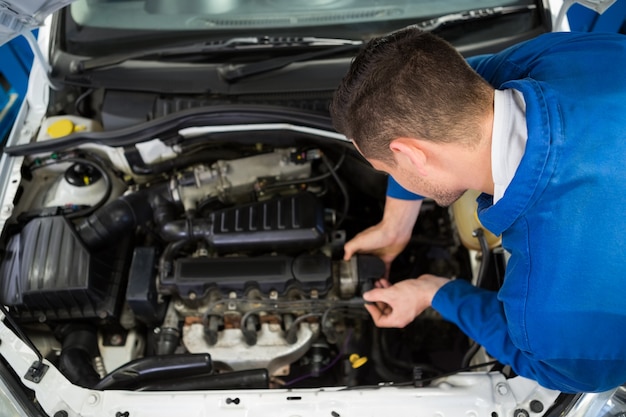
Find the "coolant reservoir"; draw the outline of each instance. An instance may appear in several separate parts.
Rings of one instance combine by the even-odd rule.
[[[480,222],[477,215],[477,204],[476,200],[481,193],[475,190],[468,190],[463,196],[452,205],[452,211],[454,218],[462,244],[469,249],[477,250],[481,250],[479,240],[473,236],[473,232],[478,228],[482,228],[490,249],[500,245],[501,241],[500,237],[496,236],[485,228]]]
[[[44,120],[38,134],[37,141],[42,141],[59,138],[78,132],[102,131],[100,123],[95,120],[71,115],[64,115],[62,116],[54,116]]]
[[[66,170],[56,178],[42,194],[42,207],[50,207],[70,205],[95,205],[106,193],[107,185],[100,172],[88,164],[68,162]],[[101,124],[93,119],[70,115],[48,117],[44,120],[39,131],[37,141],[43,141],[61,138],[77,132],[103,131]]]
[[[43,198],[43,207],[50,207],[70,205],[85,205],[92,206],[102,199],[106,193],[107,185],[101,174],[91,166],[87,164],[77,163],[73,163],[68,167],[63,175],[59,175],[57,179],[51,184],[45,192]]]

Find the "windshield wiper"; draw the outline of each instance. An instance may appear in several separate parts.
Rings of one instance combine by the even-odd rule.
[[[246,77],[276,70],[284,67],[293,63],[319,58],[353,50],[360,48],[363,43],[359,41],[354,41],[354,43],[320,51],[312,52],[291,56],[274,58],[250,64],[245,64],[234,67],[230,67],[221,71],[220,74],[225,80],[232,83]],[[433,31],[444,26],[475,21],[506,15],[525,12],[536,9],[536,5],[527,5],[523,6],[514,6],[474,9],[461,12],[443,15],[436,18],[417,23],[413,26],[425,31]]]
[[[153,49],[147,49],[125,53],[109,55],[101,57],[73,61],[70,68],[72,73],[82,73],[117,65],[130,60],[146,58],[159,58],[188,55],[196,55],[207,54],[224,51],[243,50],[255,50],[259,48],[275,48],[313,46],[330,47],[324,49],[291,56],[272,58],[263,61],[226,68],[221,71],[221,75],[226,81],[231,83],[250,76],[272,71],[285,67],[290,64],[357,50],[363,45],[363,41],[357,40],[310,37],[237,37],[225,41],[215,42],[204,42],[181,46],[172,46]],[[525,12],[536,9],[537,5],[525,5],[523,6],[507,6],[475,9],[444,15],[417,23],[413,26],[425,31],[434,31],[443,27],[501,16]]]
[[[350,45],[361,45],[361,41],[342,39],[310,37],[237,37],[225,41],[213,42],[203,42],[180,46],[170,46],[152,49],[145,49],[95,58],[76,60],[71,63],[71,73],[82,73],[117,65],[133,59],[174,57],[175,56],[208,54],[216,52],[240,50],[255,50],[267,48],[286,48],[308,46],[327,46],[331,47]]]
[[[425,31],[432,32],[444,26],[482,20],[491,18],[501,16],[525,12],[536,9],[537,5],[525,5],[523,6],[507,6],[475,9],[443,15],[435,18],[420,22],[414,25],[413,26]]]
[[[247,77],[280,69],[293,63],[316,59],[359,49],[364,44],[360,41],[352,41],[349,43],[326,49],[290,56],[273,58],[249,64],[245,64],[237,66],[231,66],[220,71],[220,74],[223,79],[231,83]]]

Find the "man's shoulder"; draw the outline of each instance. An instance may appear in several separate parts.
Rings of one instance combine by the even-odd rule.
[[[553,32],[540,35],[534,38],[516,45],[519,49],[533,49],[541,51],[555,49],[574,49],[580,52],[587,50],[595,50],[599,45],[606,44],[621,44],[626,45],[626,35],[615,33],[587,32]],[[514,45],[513,49],[517,48]]]
[[[468,64],[495,87],[499,88],[503,83],[528,77],[531,72],[535,76],[552,78],[557,77],[565,71],[569,71],[568,64],[573,63],[585,65],[596,68],[600,67],[605,68],[613,63],[619,64],[620,71],[626,64],[626,35],[611,33],[555,32],[540,35],[534,38],[509,47],[496,54],[476,56],[468,59]]]

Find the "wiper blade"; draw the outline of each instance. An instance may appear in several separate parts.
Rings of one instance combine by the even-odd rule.
[[[363,43],[355,40],[352,44],[340,46],[331,49],[306,53],[299,55],[275,58],[250,64],[246,64],[221,70],[220,74],[225,80],[232,83],[246,77],[276,70],[296,62],[304,61],[358,49]],[[417,23],[413,26],[425,31],[433,31],[444,26],[481,20],[498,16],[525,12],[536,9],[536,5],[527,5],[523,6],[512,6],[474,9],[461,12],[443,15],[436,18]]]
[[[220,74],[223,79],[231,83],[247,77],[277,70],[294,63],[320,58],[351,51],[355,51],[361,47],[363,43],[360,41],[354,41],[351,43],[325,49],[290,56],[273,58],[249,64],[245,64],[233,67],[229,67],[220,71]]]
[[[304,46],[334,46],[352,44],[359,41],[342,39],[307,37],[280,37],[276,38],[266,37],[237,37],[225,41],[213,42],[203,42],[180,46],[171,46],[152,49],[146,49],[94,58],[72,61],[71,68],[72,73],[82,73],[117,65],[130,60],[154,57],[158,58],[187,55],[198,55],[231,50],[249,50],[263,48],[295,47]]]
[[[422,30],[431,32],[448,25],[471,22],[506,15],[525,12],[536,9],[537,5],[526,5],[522,6],[507,6],[475,9],[443,15],[436,18],[420,22],[414,25],[416,27]]]
[[[143,49],[124,53],[108,55],[100,57],[73,61],[71,65],[72,72],[76,73],[80,73],[112,66],[117,65],[129,60],[151,57],[160,57],[191,54],[198,54],[209,53],[222,50],[233,49],[240,47],[259,44],[259,38],[253,37],[248,38],[233,38],[223,42],[216,43],[208,42],[204,42],[181,46],[172,46],[153,49]]]

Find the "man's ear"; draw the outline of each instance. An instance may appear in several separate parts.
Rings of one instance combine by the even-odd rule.
[[[427,153],[422,144],[419,140],[411,138],[396,138],[389,143],[390,150],[392,151],[397,163],[401,164],[401,166],[408,167],[422,176],[427,176],[428,172],[427,166],[428,162]]]

